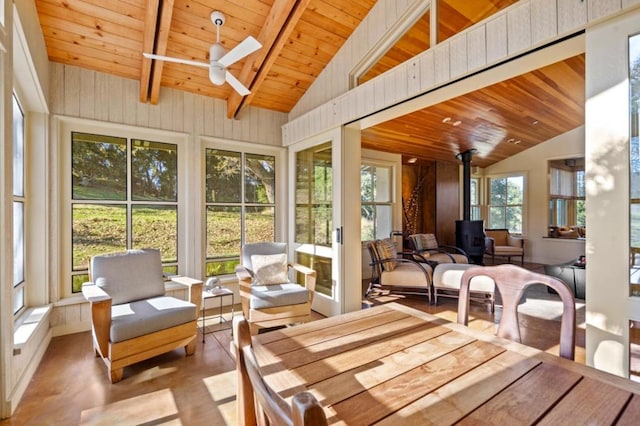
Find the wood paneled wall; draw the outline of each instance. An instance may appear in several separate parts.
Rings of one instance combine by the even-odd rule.
[[[415,233],[435,233],[440,244],[455,245],[455,220],[459,219],[460,199],[459,166],[452,163],[420,160],[415,165],[403,165],[402,176],[403,185],[402,192],[403,206],[407,205],[415,188],[419,188],[417,206],[406,210],[403,214],[403,231],[413,233],[412,226],[407,225],[407,217],[410,219],[417,214]]]
[[[193,136],[209,136],[276,146],[282,146],[281,126],[287,121],[287,114],[274,111],[249,107],[241,115],[240,120],[226,119],[226,101],[172,89],[162,88],[163,92],[157,105],[138,102],[139,81],[119,77],[57,63],[50,63],[51,87],[51,113],[55,114],[136,126],[187,133]]]

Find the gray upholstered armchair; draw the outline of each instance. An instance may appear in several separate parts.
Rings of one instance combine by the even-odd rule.
[[[165,289],[160,252],[154,249],[143,249],[103,255],[93,256],[90,262],[90,282],[84,284],[82,288],[83,295],[90,303],[94,350],[104,361],[108,368],[111,383],[122,380],[124,367],[183,346],[188,356],[194,353],[197,334],[197,315],[200,309],[202,293],[202,281],[184,277],[177,277],[172,281],[189,286],[189,302],[165,295]]]
[[[242,247],[241,264],[236,267],[236,273],[239,283],[241,300],[243,313],[250,326],[251,334],[256,334],[260,328],[264,328],[311,321],[311,307],[314,295],[316,279],[316,272],[312,269],[296,263],[287,263],[287,243],[262,243],[246,244]],[[297,277],[289,277],[289,268],[302,275],[302,285],[295,282]]]

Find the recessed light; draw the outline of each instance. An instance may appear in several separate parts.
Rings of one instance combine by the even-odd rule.
[[[451,124],[454,126],[459,126],[462,122],[459,120],[456,121]]]
[[[451,117],[445,117],[442,121],[443,123],[447,123],[451,121]]]
[[[509,143],[514,143],[515,141],[515,139],[513,138],[511,138],[506,141]]]
[[[512,143],[516,144],[516,145],[521,143],[521,140],[516,140]]]
[[[407,161],[408,163],[413,164],[417,162],[417,158],[415,157],[411,157],[413,158],[409,158]]]
[[[540,123],[539,122],[538,120],[534,120],[532,123],[532,125],[536,125]]]

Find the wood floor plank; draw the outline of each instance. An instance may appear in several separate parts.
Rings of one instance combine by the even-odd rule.
[[[448,352],[430,362],[426,362],[408,371],[400,371],[387,381],[377,380],[380,384],[345,401],[335,404],[331,407],[338,417],[348,424],[358,425],[374,423],[407,405],[421,398],[441,386],[454,380],[461,375],[505,351],[505,349],[485,342],[475,341],[456,350]],[[412,360],[419,357],[413,355]]]
[[[560,402],[540,421],[539,425],[578,424],[613,424],[633,394],[628,391],[588,378],[583,378]],[[636,425],[638,420],[636,417]]]
[[[471,425],[481,423],[489,419],[495,424],[531,424],[541,417],[570,389],[581,379],[581,375],[553,365],[543,363],[534,369],[462,420],[459,424],[464,425]]]
[[[486,363],[474,369],[382,420],[376,425],[385,426],[394,426],[400,423],[427,425],[436,425],[453,424],[535,367],[541,363],[537,360],[514,352],[504,352]]]

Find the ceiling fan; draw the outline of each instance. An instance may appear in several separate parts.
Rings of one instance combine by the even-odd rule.
[[[147,58],[154,59],[208,68],[209,70],[209,78],[214,85],[221,85],[227,82],[243,97],[251,93],[240,81],[227,70],[227,67],[238,61],[262,47],[261,43],[251,36],[247,37],[234,48],[227,52],[220,42],[220,28],[225,22],[225,17],[220,11],[213,11],[210,18],[216,27],[216,43],[212,44],[209,52],[210,62],[208,63],[147,53],[142,54]]]

